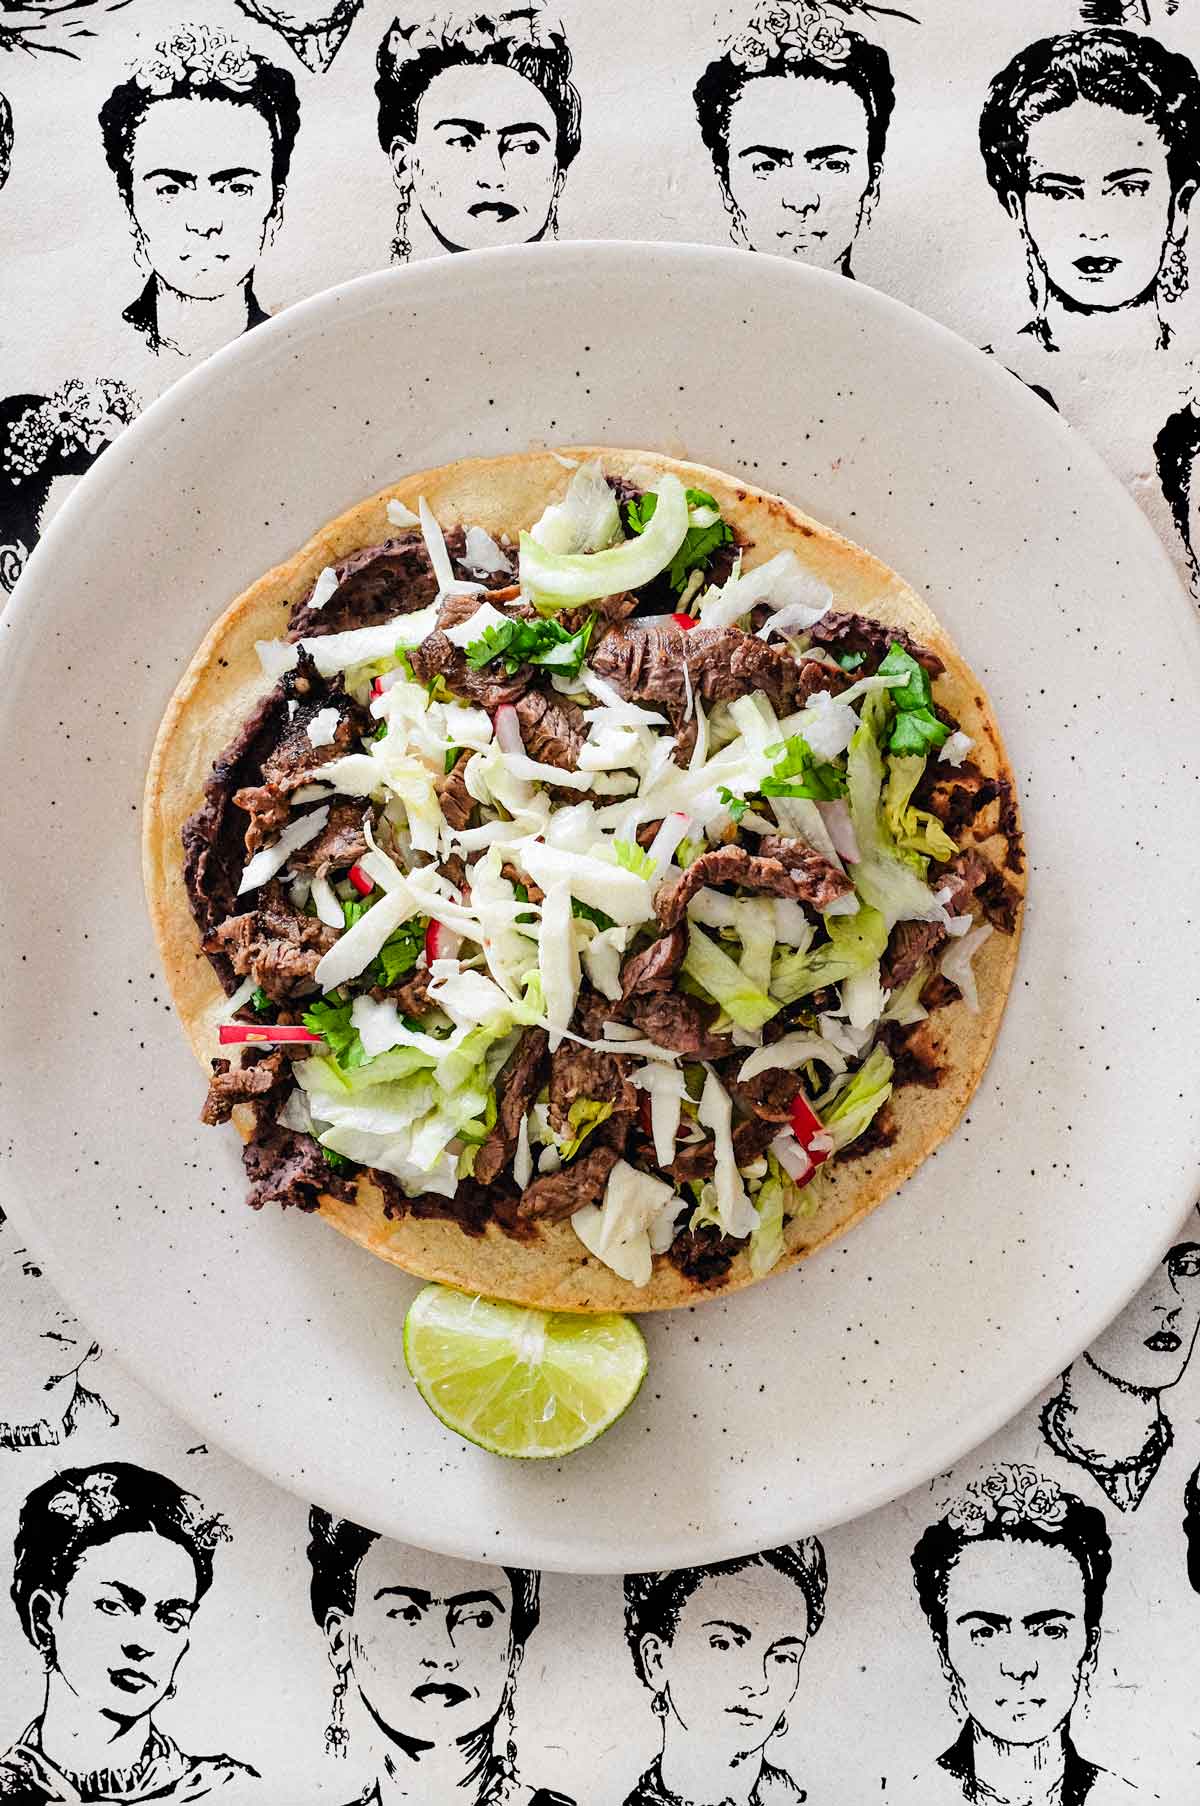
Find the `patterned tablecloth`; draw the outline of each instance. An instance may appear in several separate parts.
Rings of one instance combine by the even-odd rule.
[[[328,1519],[206,1447],[98,1348],[0,1217],[0,1571],[13,1596],[0,1636],[0,1801],[267,1800],[710,1802],[996,1801],[1021,1806],[1200,1798],[1200,1599],[1200,1375],[1187,1370],[1200,1319],[1200,1222],[1186,1222],[1153,1282],[1047,1395],[959,1469],[867,1519],[743,1563],[625,1581],[474,1569]],[[833,0],[768,0],[716,13],[689,0],[567,0],[557,16],[519,0],[440,7],[433,1],[306,0],[0,0],[0,584],[9,589],[63,494],[137,411],[197,360],[303,295],[395,260],[549,236],[711,240],[816,263],[887,289],[991,349],[1099,447],[1162,533],[1186,582],[1193,576],[1191,470],[1200,435],[1193,383],[1200,314],[1189,280],[1189,213],[1200,179],[1200,0],[907,0],[904,9]]]

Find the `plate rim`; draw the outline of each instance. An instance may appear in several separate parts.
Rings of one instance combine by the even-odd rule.
[[[107,491],[157,434],[171,412],[204,396],[259,356],[264,344],[307,333],[348,301],[370,309],[396,291],[410,290],[417,307],[422,283],[444,281],[442,257],[373,271],[305,297],[187,371],[151,402],[120,436],[122,460],[98,459],[64,502],[35,548],[0,620],[0,719],[16,710],[2,698],[17,687],[2,683],[26,636],[38,633],[32,573],[52,568],[59,547],[104,502]],[[856,297],[874,319],[906,318],[909,328],[941,344],[949,356],[1056,440],[1088,483],[1103,490],[1133,551],[1151,566],[1149,587],[1200,649],[1200,623],[1164,544],[1133,496],[1090,444],[1003,365],[939,321],[884,292],[856,282]],[[1072,1332],[1069,1354],[990,1413],[974,1412],[967,1426],[953,1416],[939,1440],[922,1437],[920,1454],[894,1464],[841,1508],[800,1517],[789,1537],[816,1534],[880,1508],[953,1466],[1020,1414],[1116,1317],[1156,1268],[1179,1226],[1174,1224],[1135,1269],[1125,1266],[1116,1307],[1089,1316],[1085,1339]],[[548,1572],[622,1573],[632,1558],[641,1566],[689,1565],[745,1555],[760,1545],[735,1536],[690,1538],[685,1530],[638,1549],[636,1556],[584,1561],[571,1545],[541,1542],[533,1550],[510,1515],[484,1556],[460,1535],[441,1538],[423,1528],[418,1545],[444,1555],[536,1566]],[[635,258],[688,268],[745,265],[752,254],[732,247],[639,240],[573,239],[540,246],[511,246],[462,254],[453,264],[457,275],[483,263],[536,267]],[[258,1450],[248,1423],[243,1432],[214,1412],[211,1423],[200,1402],[147,1375],[119,1325],[102,1324],[103,1347],[153,1398],[250,1469],[307,1503],[313,1494],[302,1478]],[[54,1283],[83,1324],[93,1327],[89,1297],[41,1240],[35,1208],[4,1178],[3,1209],[42,1256]],[[804,285],[843,284],[841,275],[758,257],[772,279]],[[324,1502],[354,1516],[354,1507],[337,1485],[321,1489]],[[0,1018],[8,1014],[0,995]]]

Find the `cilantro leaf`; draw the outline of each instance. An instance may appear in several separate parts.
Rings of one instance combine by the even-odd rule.
[[[358,1032],[351,1022],[352,999],[339,992],[313,1003],[303,1014],[303,1024],[326,1041],[338,1067],[349,1070],[361,1065],[366,1058]]]
[[[817,762],[811,749],[802,736],[795,735],[766,749],[766,755],[776,760],[771,775],[763,780],[760,787],[764,796],[804,798],[820,801],[833,800],[846,794],[847,786],[845,774],[834,764]]]
[[[691,573],[705,566],[719,547],[732,541],[732,529],[719,515],[719,507],[714,497],[706,492],[690,488],[686,492],[688,509],[707,508],[718,512],[718,519],[708,526],[690,526],[679,549],[667,570],[667,582],[676,593],[682,592]],[[625,504],[624,517],[627,530],[636,535],[644,531],[655,513],[657,495],[648,493]]]
[[[503,658],[508,675],[514,674],[523,663],[555,671],[569,677],[577,674],[584,660],[596,619],[593,613],[574,634],[553,618],[531,620],[511,619],[498,626],[485,629],[479,639],[468,644],[465,655],[473,669],[480,670],[499,658]]]
[[[262,986],[257,986],[250,999],[251,1007],[257,1012],[262,1013],[275,1007]]]
[[[617,865],[640,877],[649,878],[656,868],[648,853],[635,842],[614,838],[613,845]]]
[[[735,823],[740,823],[749,806],[748,801],[744,798],[737,797],[725,786],[719,786],[718,791],[718,797]]]
[[[381,740],[387,736],[389,725],[388,721],[381,721],[378,726],[367,738],[376,741]]]
[[[449,775],[453,770],[459,756],[463,749],[457,746],[449,746],[445,755],[444,768],[444,775]]]
[[[374,984],[388,989],[414,967],[424,947],[428,918],[416,917],[400,925],[387,940],[368,970]]]
[[[347,1172],[355,1170],[354,1164],[348,1158],[329,1148],[322,1145],[321,1150],[325,1162],[336,1172]]]
[[[349,929],[356,923],[373,903],[374,897],[363,898],[357,897],[351,899],[343,900],[341,904],[344,922],[344,928]]]
[[[865,655],[861,652],[843,652],[834,654],[835,660],[844,671],[851,672],[855,671],[861,667],[865,661]]]

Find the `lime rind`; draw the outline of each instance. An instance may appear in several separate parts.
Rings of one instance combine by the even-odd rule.
[[[591,1316],[543,1311],[469,1295],[432,1282],[415,1297],[404,1320],[404,1357],[423,1400],[446,1427],[487,1451],[517,1459],[555,1459],[590,1444],[626,1411],[642,1386],[648,1363],[644,1339],[633,1320],[614,1314]]]

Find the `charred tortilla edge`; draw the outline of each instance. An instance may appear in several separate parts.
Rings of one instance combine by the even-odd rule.
[[[215,974],[201,950],[184,883],[180,834],[184,822],[199,805],[210,766],[270,683],[261,673],[254,642],[285,634],[289,612],[325,566],[398,533],[387,521],[386,503],[395,498],[414,509],[422,494],[443,526],[478,524],[496,536],[530,526],[566,481],[566,471],[551,451],[536,451],[489,459],[470,459],[410,475],[340,515],[233,601],[206,635],[172,696],[157,737],[146,781],[143,821],[143,870],[151,918],[177,1011],[204,1071],[217,1051],[216,1028],[225,1001]],[[368,1251],[417,1275],[472,1292],[556,1310],[642,1312],[690,1305],[754,1283],[744,1251],[715,1283],[698,1283],[658,1256],[649,1285],[636,1289],[591,1256],[565,1221],[518,1242],[491,1225],[482,1236],[469,1236],[452,1221],[385,1218],[382,1193],[360,1178],[357,1204],[322,1199],[321,1216]],[[606,471],[650,484],[664,470],[712,493],[736,531],[752,544],[748,566],[791,548],[807,570],[834,590],[834,605],[904,629],[939,655],[947,667],[935,691],[976,742],[972,757],[985,777],[1013,777],[986,692],[925,602],[881,561],[784,500],[707,466],[648,451],[562,447],[560,456],[600,458]],[[897,1135],[890,1147],[831,1166],[813,1212],[788,1224],[779,1272],[844,1234],[897,1189],[956,1127],[988,1064],[1016,965],[1021,921],[1014,935],[992,934],[974,961],[981,1006],[975,1016],[959,1002],[931,1014],[928,1027],[943,1074],[938,1090],[905,1087],[892,1099]],[[1001,867],[1007,844],[999,834],[975,843]],[[1024,897],[1025,877],[1006,871],[1011,886]]]

